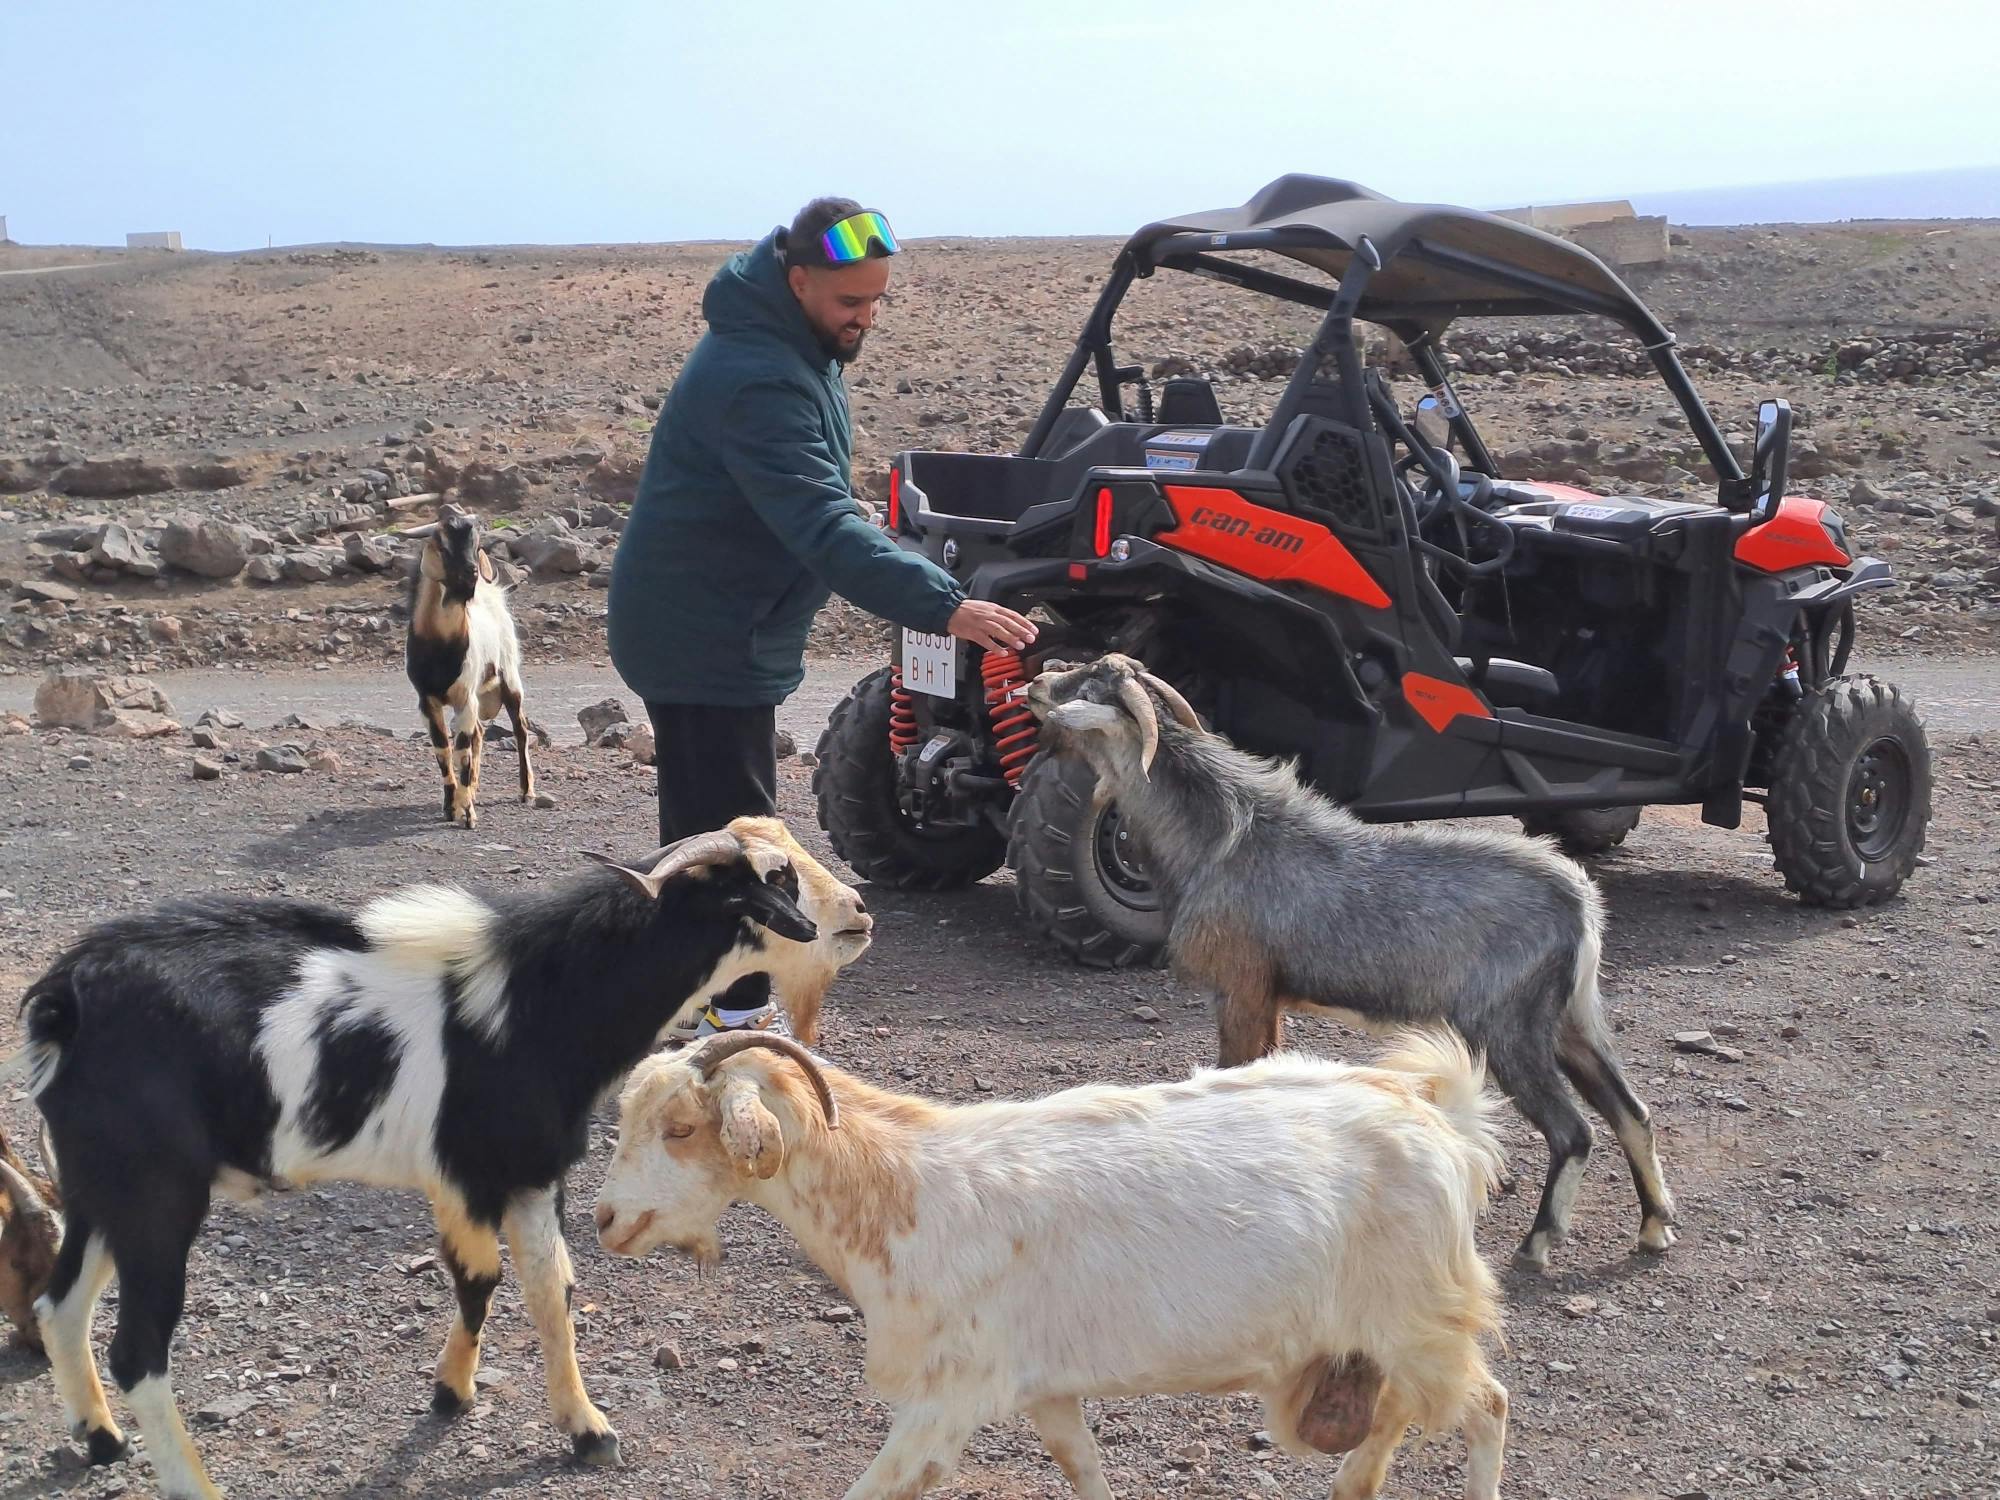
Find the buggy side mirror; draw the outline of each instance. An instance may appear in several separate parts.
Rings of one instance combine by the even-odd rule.
[[[1432,394],[1427,394],[1418,401],[1412,425],[1419,436],[1433,448],[1444,450],[1449,448],[1453,436],[1449,421],[1438,398]]]
[[[1788,471],[1791,411],[1788,403],[1780,398],[1760,403],[1752,461],[1752,519],[1761,522],[1775,514],[1785,493]]]

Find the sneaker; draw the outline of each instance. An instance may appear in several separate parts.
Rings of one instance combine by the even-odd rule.
[[[768,1002],[754,1009],[745,1011],[724,1008],[710,1001],[690,1021],[668,1027],[665,1035],[671,1040],[684,1044],[726,1031],[753,1030],[770,1030],[782,1035],[789,1035],[776,1002]]]

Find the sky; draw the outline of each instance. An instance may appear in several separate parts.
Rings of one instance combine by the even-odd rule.
[[[1987,0],[1923,0],[1893,7],[1850,0],[1628,1],[1140,0],[1093,8],[1076,0],[839,0],[690,4],[637,0],[0,0],[0,213],[21,243],[118,244],[129,230],[180,229],[189,249],[324,242],[491,244],[755,238],[817,193],[850,195],[884,211],[902,235],[1123,234],[1156,217],[1237,203],[1289,170],[1350,178],[1394,197],[1487,206],[2000,165],[2000,7]]]

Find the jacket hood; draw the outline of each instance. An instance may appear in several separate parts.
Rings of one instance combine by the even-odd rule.
[[[760,334],[777,337],[800,352],[814,368],[823,368],[833,363],[815,335],[789,285],[778,245],[783,229],[774,229],[754,246],[731,257],[715,274],[705,291],[702,304],[704,319],[717,334]]]

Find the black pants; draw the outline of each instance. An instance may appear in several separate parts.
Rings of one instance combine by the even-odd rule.
[[[775,814],[775,707],[738,707],[647,703],[647,711],[655,733],[658,780],[659,837],[662,845],[722,827],[737,816]],[[769,1000],[770,977],[759,972],[739,980],[716,1001],[723,1010],[754,1010]]]
[[[659,839],[662,845],[722,827],[737,816],[775,814],[775,708],[647,703],[647,710],[655,734],[658,778]]]

